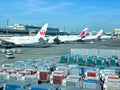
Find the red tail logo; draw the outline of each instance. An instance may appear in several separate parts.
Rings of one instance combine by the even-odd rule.
[[[46,31],[45,33],[45,30],[41,30],[40,33],[40,35],[45,35]]]
[[[86,36],[87,30],[88,29],[82,31],[84,32],[80,33],[82,34],[77,37],[81,37],[81,38]]]

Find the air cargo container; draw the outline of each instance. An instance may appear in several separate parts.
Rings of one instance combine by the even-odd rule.
[[[83,80],[82,76],[69,75],[68,77],[63,80],[62,85],[63,86],[70,86],[82,88],[83,84]]]
[[[0,80],[0,90],[4,90],[6,81],[1,79]]]
[[[1,72],[3,73],[0,73],[0,80],[8,80],[9,78],[9,74],[5,72]]]
[[[99,80],[99,74],[95,71],[87,71],[86,74],[85,78],[88,79]]]
[[[36,83],[37,85],[38,81],[38,75],[36,74],[32,75],[25,75],[24,77],[24,81],[29,83],[31,84],[35,83],[34,84]]]
[[[30,84],[25,82],[21,82],[15,81],[13,82],[12,80],[11,82],[7,82],[6,85],[6,86],[5,90],[16,90],[18,88],[23,88],[24,89],[29,88]]]
[[[22,74],[10,74],[9,77],[9,79],[7,80],[12,81],[22,81],[23,79],[23,78]]]
[[[110,58],[108,58],[109,64],[111,66],[116,66],[116,59],[112,57]]]
[[[52,74],[50,75],[50,83],[55,83],[56,84],[56,82],[58,83],[59,80],[59,84],[61,84],[61,82],[62,82],[63,78],[65,78],[68,74],[70,72],[68,71],[68,67],[65,66],[58,66],[58,67],[56,67],[56,70],[54,72],[52,72]],[[60,79],[58,80],[58,78]],[[56,81],[57,80],[57,81]]]
[[[74,64],[75,60],[75,56],[73,55],[69,55],[67,61],[68,64]]]
[[[45,67],[43,68],[51,71],[54,71],[55,69],[55,62],[52,62],[52,60],[50,61],[46,61],[43,66]]]
[[[59,66],[61,67],[56,67],[56,72],[55,70],[52,74],[56,73],[60,71],[61,73],[62,71],[65,77],[69,74],[67,73],[69,73],[68,68],[67,66]]]
[[[103,60],[100,59],[96,60],[96,66],[102,66],[102,61]]]
[[[58,81],[60,85],[63,78],[64,76],[65,78],[64,71],[55,71],[53,72],[52,73],[50,76],[50,83],[53,84],[54,83],[55,85],[57,81],[58,84]]]
[[[62,80],[65,78],[64,75],[64,74],[55,75],[54,73],[53,78],[53,84],[62,84]]]
[[[100,74],[99,70],[100,71],[98,68],[95,68],[87,67],[85,71],[85,78],[88,79],[99,80]]]
[[[80,75],[84,77],[85,76],[84,72],[85,74],[85,67],[83,66],[75,66],[77,67],[72,67],[70,70],[70,75],[74,75],[79,76]]]
[[[117,76],[109,76],[105,77],[104,85],[103,86],[104,90],[120,90],[120,78]]]
[[[64,67],[68,68],[67,65],[68,64],[62,63],[57,63],[54,65],[55,69],[54,71],[60,69],[58,68]]]
[[[32,75],[37,73],[37,64],[33,64],[36,62],[30,61],[32,62],[33,62],[33,63],[26,65],[26,66],[25,70],[31,72],[31,76]]]
[[[93,59],[91,58],[87,58],[86,63],[87,66],[92,66],[93,64]]]
[[[68,76],[69,70],[68,72],[68,67],[64,66],[60,66],[59,68],[58,66],[54,72],[53,71],[50,77],[50,82],[56,84],[61,84],[62,81],[65,77],[66,79],[67,74]]]
[[[37,85],[32,85],[31,88],[31,90],[61,90],[59,85],[55,84],[35,84]]]
[[[67,61],[67,55],[64,55],[60,56],[60,61],[58,62],[62,63],[66,63]]]
[[[83,88],[95,90],[100,90],[101,89],[100,86],[100,81],[98,80],[90,80],[87,79],[83,80]]]
[[[76,67],[78,67],[78,64],[70,64],[69,66],[68,64],[68,69],[70,72],[71,68]]]
[[[46,82],[50,80],[50,76],[51,72],[48,70],[41,70],[43,71],[39,71],[39,81]]]
[[[77,64],[79,65],[83,65],[84,64],[84,60],[82,56],[78,56],[77,59]]]
[[[108,68],[106,68],[100,71],[100,76],[102,79],[103,82],[105,78],[105,77],[110,75],[114,75],[112,76],[116,75],[116,70],[114,69]]]

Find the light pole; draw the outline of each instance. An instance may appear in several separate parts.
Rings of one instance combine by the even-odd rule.
[[[7,19],[7,36],[8,34],[8,25],[9,19]]]

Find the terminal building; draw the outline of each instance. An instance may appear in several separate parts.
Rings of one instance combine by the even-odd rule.
[[[24,35],[22,36],[27,35],[34,35],[42,28],[40,26],[34,25],[26,25],[20,24],[16,24],[13,26],[9,26],[6,28],[0,28],[0,35],[8,34],[11,35],[22,35],[20,36]],[[46,35],[57,35],[61,32],[59,32],[59,28],[52,28],[48,27],[47,30]]]
[[[117,37],[120,37],[120,28],[116,28],[115,30],[114,28],[114,31]]]
[[[18,35],[23,36],[27,35],[28,37],[28,35],[32,36],[36,34],[41,28],[41,27],[36,25],[32,25],[28,24],[29,25],[20,24],[16,24],[13,26],[9,26],[5,28],[0,28],[0,35]],[[54,28],[48,27],[47,30],[46,35],[53,35],[51,36],[60,35],[69,35],[69,33],[65,32],[61,32],[60,33],[59,28]],[[120,37],[120,29],[119,28],[115,28],[114,31],[116,36]],[[93,34],[93,33],[96,34],[96,32],[92,32],[90,33],[88,34],[92,34],[91,33]]]

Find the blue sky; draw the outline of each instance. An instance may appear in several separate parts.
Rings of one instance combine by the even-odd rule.
[[[0,27],[4,27],[6,24],[6,19],[10,19],[9,24],[9,25],[13,25],[17,23],[20,24],[31,24],[41,26],[45,23],[47,22],[49,23],[49,27],[53,27],[58,28],[61,30],[77,32],[81,32],[82,29],[86,27],[90,28],[89,29],[89,31],[98,31],[101,29],[103,29],[105,31],[113,31],[115,27],[116,28],[120,28],[120,0],[0,0]]]

